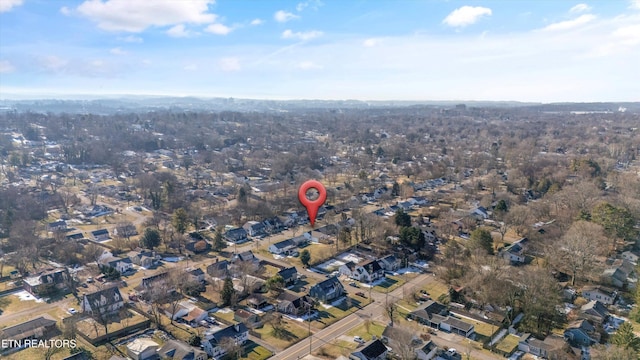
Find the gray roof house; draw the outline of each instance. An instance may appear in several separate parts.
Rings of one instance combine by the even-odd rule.
[[[319,301],[327,303],[332,301],[342,296],[345,292],[344,288],[340,282],[337,277],[331,277],[311,287],[309,291],[309,295],[313,298]]]
[[[83,312],[95,315],[110,314],[114,314],[124,307],[124,300],[118,288],[116,287],[109,288],[106,288],[93,293],[84,294],[81,306]]]

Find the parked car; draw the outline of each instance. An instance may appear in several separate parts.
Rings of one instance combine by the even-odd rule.
[[[73,315],[77,313],[77,312],[74,308],[70,308],[69,307],[68,312]]]
[[[365,341],[359,336],[354,336],[354,341],[361,344],[365,343]]]
[[[366,295],[362,292],[356,292],[355,295],[365,298],[366,298]]]
[[[359,286],[354,282],[350,282],[349,285],[353,287],[358,288]]]

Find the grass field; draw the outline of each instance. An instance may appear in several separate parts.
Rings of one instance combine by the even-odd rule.
[[[438,281],[435,281],[423,288],[429,295],[432,299],[437,300],[443,295],[448,295],[449,291],[448,286]]]
[[[366,341],[372,340],[372,336],[377,336],[375,337],[380,338],[385,328],[384,324],[376,322],[370,322],[368,330],[367,332],[367,324],[363,323],[356,327],[350,330],[347,334],[349,336],[360,336]]]
[[[21,300],[17,295],[11,294],[11,295],[0,297],[0,314],[7,315],[24,310],[36,308],[44,303],[40,302],[36,302],[35,300]]]
[[[373,290],[376,291],[384,293],[389,292],[390,292],[403,285],[405,282],[401,277],[388,275],[383,283],[374,287]]]
[[[129,326],[133,326],[146,320],[146,318],[132,311],[127,311],[123,314],[120,314],[107,324],[107,328],[110,334],[111,333]],[[103,325],[90,318],[87,318],[77,322],[77,330],[92,338],[96,338],[105,334],[105,330]]]
[[[240,359],[260,360],[264,360],[271,357],[272,353],[267,349],[249,340],[244,347],[245,351],[243,355]]]
[[[318,306],[318,315],[316,319],[312,322],[312,326],[319,328],[323,328],[330,325],[343,318],[347,316],[357,309],[361,304],[360,300],[353,298],[347,298],[349,299],[344,301],[339,305],[326,308],[323,306]]]
[[[514,335],[510,334],[506,336],[496,345],[496,349],[505,353],[509,354],[516,348],[517,348],[519,341],[519,337],[518,337]]]
[[[273,328],[270,324],[266,324],[260,328],[255,329],[256,332],[260,334],[261,340],[278,349],[282,350],[303,339],[308,336],[308,329],[304,328],[302,324],[297,324],[289,320],[283,320],[284,329],[285,329],[284,333],[280,338],[276,337],[272,334]]]

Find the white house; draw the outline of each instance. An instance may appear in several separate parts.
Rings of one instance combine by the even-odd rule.
[[[84,313],[88,313],[94,315],[105,315],[114,314],[124,307],[124,301],[118,287],[112,287],[110,288],[106,288],[96,292],[84,295],[81,306]]]
[[[156,359],[157,357],[156,353],[159,347],[159,344],[150,339],[146,338],[137,338],[131,342],[127,344],[127,356],[134,360]]]
[[[273,254],[279,254],[277,255],[287,254],[296,247],[295,243],[290,239],[287,239],[270,245],[268,249]]]
[[[586,286],[582,288],[582,297],[592,301],[595,300],[599,301],[605,305],[609,305],[613,304],[617,296],[617,292],[614,290],[606,287],[600,286]]]
[[[212,334],[205,334],[205,339],[203,342],[203,346],[206,353],[214,359],[222,359],[226,353],[226,349],[221,345],[224,345],[224,338],[231,338],[236,345],[243,345],[248,338],[248,329],[242,322],[234,325],[231,325]]]
[[[111,267],[115,269],[120,273],[125,273],[133,269],[133,265],[130,258],[121,258],[112,256],[109,252],[108,255],[101,257],[98,262],[101,267]]]
[[[425,344],[425,345],[418,349],[416,349],[416,355],[417,359],[422,360],[431,360],[436,358],[438,349],[437,345],[430,340]]]

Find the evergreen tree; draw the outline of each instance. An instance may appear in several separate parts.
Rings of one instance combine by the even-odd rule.
[[[223,305],[227,306],[232,304],[235,296],[235,290],[234,288],[232,279],[230,277],[226,277],[228,278],[225,278],[221,294],[221,298],[223,302]]]
[[[300,259],[302,263],[305,267],[308,267],[311,259],[311,255],[309,251],[306,249],[304,249],[300,254]]]
[[[189,221],[188,219],[188,215],[184,208],[179,208],[174,212],[173,216],[172,221],[173,228],[174,227],[178,233],[183,234],[186,232]]]
[[[148,248],[152,250],[156,247],[160,245],[161,239],[160,233],[155,229],[151,228],[147,228],[144,233],[141,239],[141,244],[146,248]]]
[[[483,228],[478,228],[471,233],[471,239],[474,244],[478,247],[486,250],[488,254],[494,254],[493,243],[493,239],[491,233],[487,230]]]
[[[214,251],[218,251],[218,252],[225,248],[227,245],[223,238],[222,232],[222,228],[218,228],[220,229],[217,229],[214,238],[213,245],[212,247]]]
[[[632,349],[637,352],[640,351],[640,338],[635,335],[632,324],[626,321],[621,324],[616,333],[612,336],[611,341],[612,344],[619,346],[625,349]]]
[[[395,224],[400,227],[410,227],[411,225],[411,220],[410,216],[406,213],[404,211],[401,207],[400,209],[398,209],[395,215]]]

